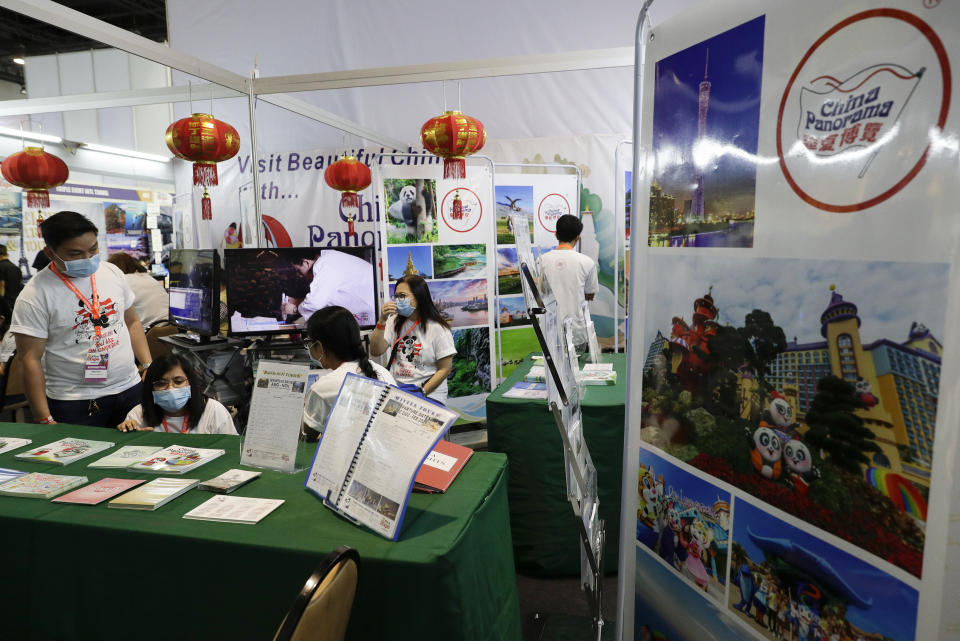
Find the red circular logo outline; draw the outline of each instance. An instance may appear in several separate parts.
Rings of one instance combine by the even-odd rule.
[[[569,202],[562,194],[556,193],[550,193],[542,198],[538,206],[537,219],[543,229],[549,233],[556,233],[555,229],[551,230],[547,228],[542,219],[541,213],[543,202],[551,196],[558,196],[563,200],[567,208],[567,213],[570,214],[571,210]]]
[[[936,126],[942,132],[946,121],[951,99],[951,71],[947,54],[941,40],[927,23],[913,14],[901,10],[884,8],[865,11],[851,16],[837,24],[821,36],[810,48],[799,62],[787,84],[782,97],[778,113],[777,124],[776,145],[780,168],[789,185],[802,200],[819,209],[837,213],[847,213],[867,209],[892,197],[910,182],[924,166],[930,151],[930,145],[927,146],[919,159],[906,175],[890,189],[866,201],[849,205],[834,205],[817,200],[805,192],[794,180],[787,167],[783,152],[782,133],[782,121],[788,95],[800,71],[816,49],[837,32],[856,22],[877,17],[884,17],[901,20],[914,27],[924,35],[933,48],[940,64],[943,87],[943,93],[940,112]]]
[[[447,192],[441,202],[441,216],[446,226],[453,231],[459,233],[466,233],[476,228],[482,218],[483,213],[482,202],[478,195],[471,189],[463,187],[458,187]],[[445,204],[450,194],[460,190],[468,192],[474,196],[479,206],[480,210],[476,223],[468,229],[462,230],[454,228],[447,220],[445,210]]]

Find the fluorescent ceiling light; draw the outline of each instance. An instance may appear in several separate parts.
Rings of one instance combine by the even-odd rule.
[[[25,62],[24,58],[18,56],[12,58],[12,62],[18,65],[25,65]]]
[[[172,158],[164,156],[125,149],[107,146],[91,143],[83,143],[83,148],[88,150],[101,152],[159,162],[169,162]]]
[[[4,127],[0,127],[0,135],[8,136],[30,140],[34,140],[55,143],[62,143],[62,138],[55,136],[23,130]]]

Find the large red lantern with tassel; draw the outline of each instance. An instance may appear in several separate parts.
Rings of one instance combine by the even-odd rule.
[[[429,120],[421,127],[421,142],[428,151],[444,159],[444,179],[457,179],[465,177],[465,157],[479,151],[485,143],[486,134],[483,124],[475,118],[465,115],[458,111],[451,110]]]
[[[41,209],[50,207],[49,190],[65,183],[70,173],[64,161],[46,152],[41,147],[26,147],[23,151],[7,156],[0,167],[0,172],[8,182],[27,191],[27,207]]]
[[[234,127],[207,114],[195,113],[189,117],[174,122],[167,128],[165,137],[168,148],[176,157],[193,162],[193,181],[195,186],[204,186],[204,192],[201,202],[202,219],[208,220],[212,219],[212,208],[206,187],[218,185],[218,179],[216,163],[225,161],[236,155],[240,147],[240,138]]]
[[[358,192],[368,187],[371,183],[371,173],[369,167],[352,156],[346,156],[328,166],[324,173],[325,182],[332,188],[342,192],[341,199],[341,210],[347,218],[349,235],[355,233],[354,219],[359,215],[359,199]]]

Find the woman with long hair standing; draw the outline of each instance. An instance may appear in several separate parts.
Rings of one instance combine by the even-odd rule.
[[[359,325],[351,312],[342,306],[328,306],[314,312],[309,318],[306,328],[308,338],[305,342],[313,360],[327,371],[310,388],[307,394],[303,416],[304,432],[309,436],[322,431],[338,395],[342,384],[349,372],[393,384],[397,383],[389,372],[378,364],[370,362],[365,348],[361,341]]]
[[[384,304],[376,328],[371,336],[370,351],[375,357],[389,351],[390,355],[387,367],[399,383],[413,384],[422,388],[426,396],[443,403],[448,399],[447,378],[452,368],[453,356],[456,352],[452,332],[433,302],[426,282],[420,275],[403,276],[397,281],[393,300]]]

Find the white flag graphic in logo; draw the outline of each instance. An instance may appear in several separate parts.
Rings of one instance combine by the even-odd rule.
[[[896,64],[881,64],[866,68],[842,81],[829,75],[822,75],[810,81],[800,92],[801,113],[796,136],[810,154],[820,158],[851,155],[854,151],[865,160],[858,177],[862,178],[883,144],[896,131],[896,123],[921,79],[925,69],[914,72]]]

